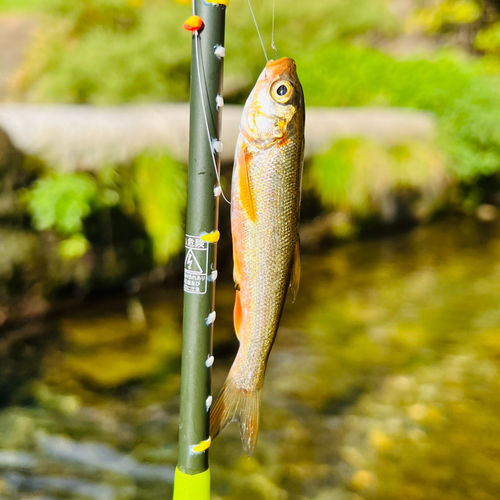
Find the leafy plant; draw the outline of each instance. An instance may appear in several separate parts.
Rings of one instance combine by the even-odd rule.
[[[500,21],[499,21],[479,31],[475,39],[474,44],[475,48],[488,53],[492,53],[496,55],[500,55]]]
[[[415,17],[415,22],[421,25],[429,32],[434,33],[452,26],[468,24],[477,21],[483,15],[484,7],[480,1],[472,0],[445,0],[432,3],[430,7],[420,10]]]
[[[59,246],[59,251],[62,257],[70,260],[80,257],[86,253],[89,247],[89,243],[83,234],[83,219],[91,213],[96,197],[97,189],[95,180],[91,175],[84,173],[66,173],[62,174],[53,174],[37,180],[29,190],[25,191],[23,196],[32,217],[34,227],[40,231],[52,229],[58,232],[63,238]]]
[[[140,157],[135,161],[134,170],[135,191],[137,198],[137,207],[145,227],[153,242],[153,248],[155,260],[158,264],[164,264],[179,252],[183,245],[184,237],[183,225],[184,219],[184,209],[186,201],[186,184],[187,178],[185,168],[164,154],[160,153],[151,153]]]
[[[186,172],[184,167],[170,158],[163,151],[140,156],[133,165],[120,167],[104,166],[96,176],[85,173],[74,172],[61,174],[51,174],[36,181],[23,195],[35,228],[39,230],[55,230],[63,239],[60,245],[61,256],[69,259],[80,257],[91,247],[84,234],[84,219],[101,209],[119,205],[122,211],[136,219],[140,219],[153,243],[154,256],[157,264],[165,264],[181,250],[183,241],[183,217],[186,198]]]
[[[420,199],[414,206],[416,216],[426,216],[449,183],[442,156],[435,146],[409,142],[390,147],[386,147],[372,140],[351,138],[337,141],[328,152],[314,158],[306,176],[306,184],[317,191],[324,206],[331,209],[338,209],[362,216],[387,212],[391,198],[397,190],[413,190],[421,194]]]
[[[54,102],[105,103],[188,100],[191,47],[190,38],[182,28],[183,22],[190,12],[189,7],[170,0],[44,0],[43,4],[53,13],[46,21],[51,27],[41,33],[29,56],[23,71],[17,82],[18,95],[32,100]],[[331,40],[349,38],[371,32],[389,33],[396,30],[397,24],[386,8],[386,0],[319,0],[312,5],[296,0],[289,0],[286,6],[276,5],[276,42],[282,54],[297,54],[312,51],[319,45]],[[255,53],[260,52],[260,43],[246,4],[236,2],[227,12],[227,39],[228,55],[225,66],[226,80],[226,93],[233,93],[252,84],[262,69],[264,58],[257,58]],[[255,0],[254,4],[264,36],[268,38],[271,32],[272,5],[264,0]]]
[[[64,235],[68,235],[82,231],[83,227],[82,220],[90,214],[96,193],[96,186],[95,181],[91,175],[84,173],[68,173],[64,174],[54,174],[37,180],[26,196],[29,211],[32,215],[34,228],[41,230],[54,229]]]
[[[459,178],[471,179],[500,170],[500,88],[494,78],[483,75],[477,65],[467,64],[452,55],[444,55],[431,61],[421,59],[407,60],[397,60],[372,49],[354,47],[343,44],[328,44],[306,58],[297,60],[304,89],[309,105],[333,106],[387,105],[428,110],[434,112],[438,118],[440,136],[439,142],[450,159],[448,166],[451,172]]]

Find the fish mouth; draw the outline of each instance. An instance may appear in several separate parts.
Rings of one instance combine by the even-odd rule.
[[[266,76],[278,77],[284,74],[288,74],[292,76],[296,76],[296,63],[292,58],[284,57],[275,61],[270,59],[265,66]]]

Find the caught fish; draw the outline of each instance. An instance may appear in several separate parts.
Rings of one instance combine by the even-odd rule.
[[[236,293],[234,312],[234,327],[240,346],[230,372],[211,413],[210,432],[212,439],[230,422],[238,421],[243,448],[251,456],[257,440],[261,395],[268,358],[277,332],[289,285],[294,299],[298,291],[300,277],[299,220],[304,143],[305,114],[303,92],[297,74],[294,59],[282,58],[267,63],[248,99],[243,112],[233,167],[231,217],[234,263],[233,271]]]

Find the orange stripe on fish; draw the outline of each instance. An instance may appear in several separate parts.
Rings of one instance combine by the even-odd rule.
[[[237,167],[239,170],[239,186],[241,203],[249,219],[254,223],[256,219],[256,215],[251,186],[249,172],[249,168],[251,160],[251,156],[247,152],[246,144],[243,141],[243,146],[239,152],[237,162]]]

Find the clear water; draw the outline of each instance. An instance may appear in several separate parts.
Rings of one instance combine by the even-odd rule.
[[[463,220],[444,222],[387,238],[344,245],[320,255],[303,255],[301,289],[296,304],[287,303],[276,343],[270,359],[263,398],[260,436],[254,456],[249,459],[243,454],[236,425],[229,426],[211,446],[213,499],[328,500],[433,500],[500,499],[500,225]],[[182,295],[163,291],[135,300],[118,299],[87,307],[77,312],[0,335],[0,499],[41,499],[60,498],[110,500],[171,498],[172,473],[176,463]],[[214,379],[215,392],[221,387],[237,347],[231,324],[234,288],[230,282],[218,284]]]

